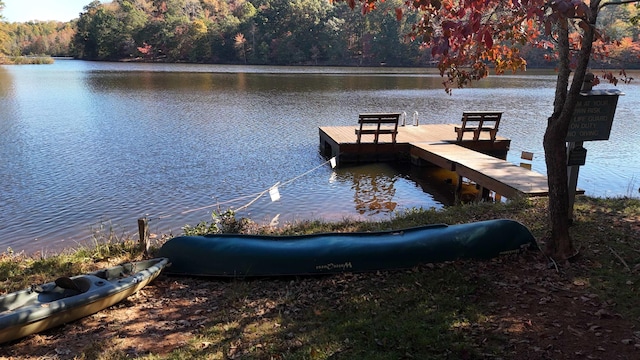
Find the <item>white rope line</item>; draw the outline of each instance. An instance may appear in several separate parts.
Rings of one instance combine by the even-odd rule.
[[[236,210],[236,211],[240,211],[245,209],[247,208],[254,203],[261,197],[265,194],[271,191],[272,188],[278,187],[279,183],[279,182],[275,184],[275,185],[259,194],[258,196],[251,201],[245,205],[237,209]]]
[[[333,158],[313,168],[293,178],[282,183],[278,182],[267,189],[253,194],[241,196],[233,199],[208,205],[193,209],[186,210],[179,213],[180,215],[203,210],[223,205],[237,202],[249,198],[253,198],[248,203],[236,209],[235,211],[240,211],[245,209],[252,205],[263,196],[268,193],[273,189],[279,187],[284,187],[313,172],[333,161]],[[154,217],[149,219],[162,219],[174,216],[173,214]]]
[[[310,170],[302,174],[287,181],[283,183],[282,183],[281,187],[285,187],[285,186],[290,184],[299,179],[311,173],[324,166],[332,161],[332,159],[325,161],[325,162]],[[270,187],[269,191],[271,189]]]
[[[247,198],[256,197],[258,198],[264,195],[265,191],[260,192],[252,194],[253,195],[248,195],[225,201],[221,202],[218,202],[214,204],[208,205],[193,209],[186,210],[179,213],[180,214],[185,214],[202,210],[214,207],[218,207],[218,206],[236,202]],[[256,200],[255,199],[250,202],[252,203]],[[167,215],[169,216],[165,216],[165,217],[169,217],[173,215]]]

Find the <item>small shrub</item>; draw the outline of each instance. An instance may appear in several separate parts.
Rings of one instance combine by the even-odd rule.
[[[239,219],[236,216],[235,211],[228,209],[223,212],[219,210],[212,213],[212,222],[208,223],[206,221],[202,221],[194,227],[186,224],[183,228],[184,234],[189,236],[213,234],[225,233],[238,234],[246,231],[251,222],[249,219],[243,217]]]

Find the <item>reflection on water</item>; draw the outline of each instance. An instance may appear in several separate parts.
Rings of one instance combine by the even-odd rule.
[[[394,179],[383,176],[377,176],[355,175],[353,188],[354,194],[355,210],[360,214],[377,214],[385,212],[389,213],[394,211],[397,207],[397,203],[393,201],[395,193],[394,184]]]
[[[451,204],[454,200],[455,183],[441,179],[430,181],[432,176],[448,176],[441,175],[441,170],[437,168],[415,168],[407,164],[365,164],[363,165],[350,165],[335,169],[332,181],[350,184],[353,196],[352,206],[358,214],[368,217],[384,216],[388,218],[396,212],[413,208],[441,208],[443,204]],[[441,195],[437,199],[434,194]]]
[[[241,207],[253,200],[253,196],[278,183],[287,184],[280,189],[281,199],[274,203],[265,195],[238,214],[263,224],[278,216],[281,223],[311,219],[340,220],[346,218],[381,220],[405,209],[439,207],[453,202],[454,180],[434,169],[413,168],[409,166],[377,164],[332,169],[318,153],[318,126],[355,126],[358,112],[419,111],[421,123],[458,123],[463,110],[504,110],[500,135],[513,138],[509,161],[518,162],[521,150],[534,152],[533,169],[544,173],[541,138],[551,106],[555,75],[497,77],[478,83],[474,89],[455,90],[451,97],[441,89],[441,79],[430,70],[402,69],[289,68],[167,64],[134,64],[58,61],[52,66],[0,66],[0,207],[0,251],[10,246],[16,250],[58,249],[88,239],[93,227],[107,223],[119,234],[136,234],[137,217],[148,216],[152,232],[179,234],[182,226],[210,219],[211,210]],[[586,165],[580,170],[580,186],[593,195],[625,195],[630,183],[639,178],[640,122],[634,106],[640,93],[637,83],[622,89],[628,94],[620,99],[610,141],[584,144],[589,151]]]
[[[413,208],[440,208],[444,205],[450,205],[456,202],[456,191],[458,180],[457,175],[453,172],[435,167],[415,167],[408,164],[367,164],[369,165],[348,166],[338,170],[342,174],[337,176],[342,181],[352,181],[353,201],[355,209],[360,215],[371,216],[385,214],[389,216],[401,210],[407,210]],[[405,196],[398,196],[398,192],[402,192],[403,188],[408,186],[430,196],[431,205],[421,201],[414,202],[405,201],[401,204],[397,203],[399,198],[404,200]],[[475,185],[463,184],[461,195],[463,199],[475,199],[477,192]]]
[[[7,133],[13,125],[15,116],[13,108],[13,102],[10,100],[13,92],[13,81],[10,73],[0,66],[0,99],[2,99],[2,106],[0,106],[0,134]]]
[[[371,166],[356,167],[348,168],[352,182],[352,187],[354,194],[354,198],[355,210],[362,215],[373,215],[383,213],[390,213],[394,211],[398,204],[394,201],[396,193],[395,185],[398,176],[397,173],[388,173],[384,172],[374,173],[371,172]]]
[[[4,98],[8,98],[10,96],[12,87],[12,79],[10,73],[2,67],[0,67],[0,96]]]

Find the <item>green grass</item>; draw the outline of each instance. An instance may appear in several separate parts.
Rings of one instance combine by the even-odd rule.
[[[364,222],[347,219],[339,222],[327,222],[319,220],[302,221],[278,230],[278,234],[293,235],[329,232],[356,232],[377,231],[413,227],[428,224],[454,224],[500,218],[510,218],[518,220],[524,223],[528,223],[536,229],[546,227],[546,218],[541,218],[545,214],[541,207],[545,206],[544,202],[538,207],[534,201],[526,199],[518,199],[508,203],[487,203],[465,204],[448,207],[444,210],[426,209],[410,209],[397,213],[389,221],[371,222]],[[262,233],[271,232],[271,228],[263,228]]]
[[[36,57],[28,56],[22,56],[14,58],[14,64],[32,64],[41,65],[52,64],[54,63],[54,59],[52,57],[48,56],[34,56]]]
[[[638,275],[640,271],[640,200],[631,198],[615,198],[605,199],[585,198],[577,204],[576,209],[579,214],[576,218],[577,222],[572,233],[575,242],[581,249],[581,261],[585,266],[589,266],[590,284],[604,297],[612,300],[617,305],[617,309],[632,318],[640,320],[640,288],[640,279]]]
[[[61,276],[73,276],[102,268],[112,264],[129,261],[141,258],[142,254],[136,241],[129,239],[115,241],[108,236],[94,238],[91,246],[81,246],[52,255],[40,254],[28,256],[23,253],[15,253],[10,250],[0,255],[0,288],[7,292],[23,289],[35,284],[50,282]]]
[[[306,281],[278,283],[279,296],[269,295],[270,300],[263,305],[267,310],[258,318],[251,316],[261,299],[241,290],[257,287],[255,283],[240,282],[230,285],[239,292],[224,297],[228,308],[211,315],[210,323],[189,346],[172,353],[169,359],[192,359],[217,358],[234,353],[233,349],[239,338],[245,343],[243,352],[238,354],[239,358],[246,359],[284,358],[289,359],[379,359],[423,358],[438,359],[458,358],[481,359],[483,353],[492,349],[491,340],[481,347],[468,339],[467,331],[474,324],[482,323],[484,319],[479,308],[470,300],[483,284],[469,284],[463,272],[443,268],[433,271],[433,281],[425,281],[421,274],[409,271],[393,274],[385,273],[368,276],[356,276],[338,286],[341,291],[310,292]],[[204,349],[202,343],[216,345]]]
[[[0,64],[11,65],[43,64],[54,64],[54,59],[49,56],[3,56],[2,57],[0,53]]]

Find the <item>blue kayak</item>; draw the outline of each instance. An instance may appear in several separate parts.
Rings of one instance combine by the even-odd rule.
[[[409,268],[420,264],[433,263],[469,258],[485,259],[520,251],[524,248],[538,249],[535,238],[525,226],[513,220],[500,219],[456,225],[431,225],[400,230],[352,233],[326,233],[306,235],[286,236],[219,234],[203,236],[184,236],[172,238],[161,247],[159,256],[168,258],[172,265],[164,271],[168,274],[202,276],[235,277],[314,275],[347,272],[357,272]]]

